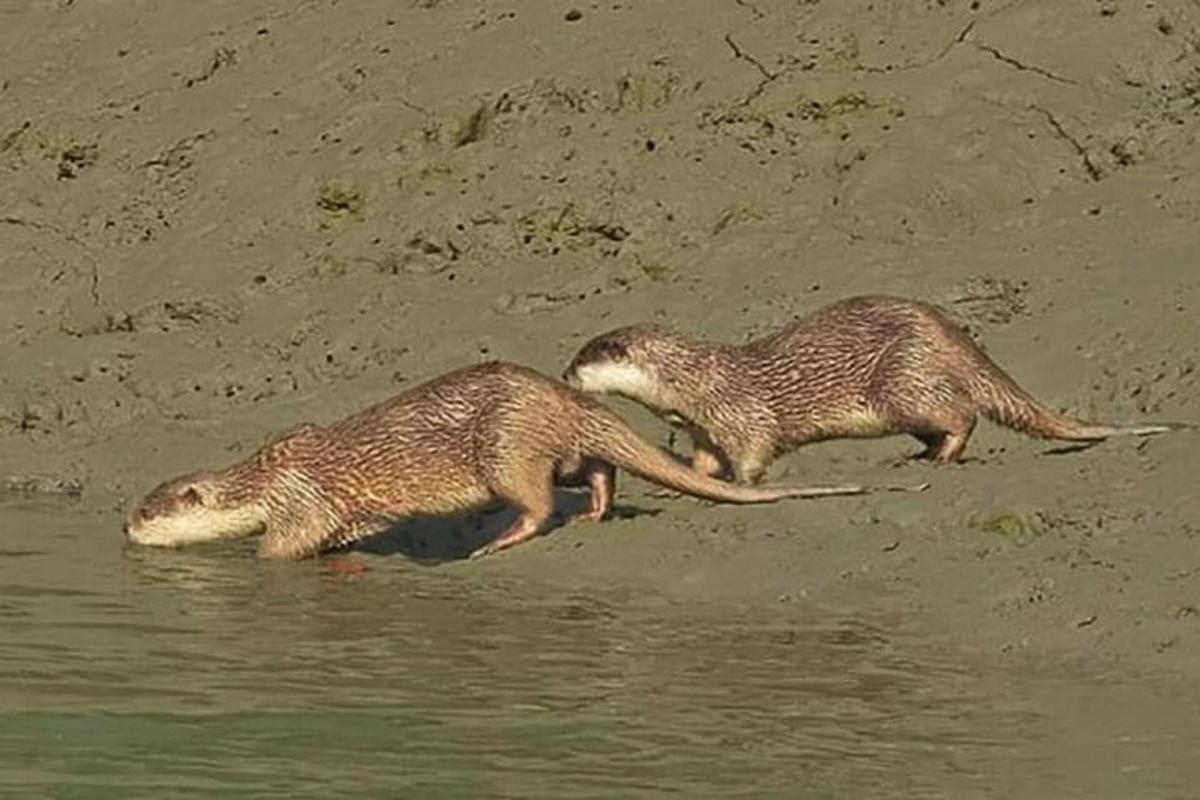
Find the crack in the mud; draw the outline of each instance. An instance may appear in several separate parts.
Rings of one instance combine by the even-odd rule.
[[[998,49],[989,45],[973,41],[975,47],[990,54],[996,59],[1020,71],[1029,71],[1051,80],[1068,85],[1079,86],[1078,81],[1063,77],[1041,67],[1025,63],[1004,53]]]
[[[90,263],[90,281],[89,292],[94,306],[99,307],[102,303],[99,287],[99,274],[95,262]]]
[[[89,293],[94,305],[101,306],[100,281],[97,262],[88,245],[73,235],[54,225],[13,215],[6,215],[0,218],[0,223],[31,228],[32,230],[48,231],[77,246],[83,250],[86,255],[90,272],[90,280]]]
[[[742,50],[733,39],[731,34],[725,34],[724,39],[737,60],[742,60],[753,65],[763,77],[754,88],[746,96],[736,103],[734,107],[744,107],[762,95],[769,85],[790,70],[786,69],[781,72],[773,72],[767,69],[758,59]]]
[[[943,58],[956,46],[964,42],[974,29],[977,20],[971,20],[956,36],[952,41],[945,46],[935,59],[936,60]]]
[[[735,4],[750,11],[756,19],[762,19],[766,16],[764,12],[752,3],[748,2],[748,0],[734,0]]]
[[[778,78],[779,74],[768,70],[758,59],[742,50],[733,39],[731,34],[725,34],[724,39],[732,51],[736,59],[745,61],[753,65],[764,77],[768,81],[772,81]]]
[[[1072,147],[1080,158],[1081,163],[1089,177],[1093,181],[1099,181],[1102,177],[1102,172],[1092,160],[1086,149],[1076,138],[1067,132],[1059,120],[1048,110],[1036,105],[1031,105],[1030,108],[1043,116],[1058,136]]]
[[[923,61],[912,62],[893,67],[861,67],[861,71],[877,74],[908,71],[927,68],[947,57],[954,48],[963,43],[974,29],[976,24],[976,20],[972,20],[949,42],[935,55]]]
[[[401,105],[409,109],[417,112],[429,117],[433,116],[432,112],[425,108],[411,101],[402,95],[395,95],[396,98]]]

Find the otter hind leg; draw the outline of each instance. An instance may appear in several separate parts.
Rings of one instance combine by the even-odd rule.
[[[890,386],[890,392],[879,394],[877,401],[891,431],[911,434],[926,446],[916,457],[938,464],[952,463],[959,460],[973,431],[976,421],[974,406],[968,393],[961,383],[951,375],[935,374],[913,381],[912,374],[906,374],[904,383]]]
[[[973,431],[976,421],[975,414],[945,414],[938,418],[923,420],[920,424],[908,428],[907,431],[925,445],[925,449],[914,456],[915,459],[926,460],[938,464],[947,464],[959,461]]]
[[[498,538],[478,548],[470,554],[471,559],[493,554],[535,537],[547,527],[553,513],[554,503],[553,495],[554,465],[548,460],[537,459],[531,462],[510,464],[502,470],[493,489],[496,496],[518,510],[519,516]]]
[[[923,432],[919,431],[911,434],[924,445],[924,449],[910,457],[914,460],[933,460],[942,447],[947,434],[941,431],[933,432]]]
[[[960,421],[959,425],[946,433],[937,452],[932,455],[933,463],[942,464],[955,463],[959,461],[973,430],[975,423],[974,415]]]

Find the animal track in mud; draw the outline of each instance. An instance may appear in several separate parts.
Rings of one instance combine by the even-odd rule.
[[[1200,352],[1192,351],[1191,355],[1183,355],[1178,358],[1163,359],[1152,365],[1135,364],[1118,369],[1102,367],[1103,380],[1092,383],[1093,391],[1100,393],[1108,405],[1131,403],[1138,413],[1147,415],[1160,413],[1165,406],[1176,405],[1196,397],[1200,380],[1196,365],[1200,358]]]
[[[175,418],[190,418],[189,410],[207,413],[212,407],[212,399],[236,405],[254,404],[284,394],[294,393],[300,389],[300,382],[291,370],[271,371],[265,368],[252,372],[253,376],[238,381],[222,376],[212,377],[201,380],[191,379],[160,391],[162,405],[171,408],[169,415]]]
[[[1033,607],[1048,603],[1054,604],[1058,599],[1058,595],[1055,589],[1055,582],[1049,578],[1039,578],[1028,584],[1009,593],[1004,597],[992,605],[991,610],[1001,617],[1013,617]]]
[[[452,267],[498,256],[503,258],[515,248],[530,256],[550,258],[566,253],[590,251],[602,258],[613,258],[621,254],[632,232],[626,225],[605,215],[594,216],[567,201],[564,205],[541,207],[519,214],[514,218],[488,211],[470,215],[464,220],[438,226],[442,229],[420,228],[409,233],[400,245],[387,248],[382,256],[359,256],[356,260],[369,264],[379,273],[385,275],[436,275],[448,272]]]
[[[56,496],[77,497],[83,493],[83,483],[78,479],[55,474],[20,473],[20,474],[7,476],[0,486],[4,492],[16,494],[30,494]]]
[[[497,298],[493,306],[494,310],[502,314],[525,315],[551,310],[584,302],[590,297],[597,296],[605,291],[600,287],[594,287],[586,291],[545,292],[541,291],[526,292],[518,295],[503,293]]]
[[[1007,324],[1015,318],[1029,314],[1025,298],[1030,284],[1025,280],[1013,280],[988,276],[974,276],[961,283],[951,295],[944,300],[950,311],[963,318],[959,320],[974,338],[978,332],[976,328],[979,323],[999,325]]]
[[[188,299],[159,301],[132,312],[113,312],[102,315],[97,321],[80,326],[64,316],[59,325],[61,332],[78,338],[121,333],[141,333],[152,331],[167,333],[182,329],[239,324],[243,315],[239,306],[233,302],[212,298]]]
[[[623,242],[630,236],[630,229],[618,222],[598,219],[590,216],[570,202],[558,208],[542,208],[523,214],[517,219],[515,227],[521,246],[532,255],[553,256],[563,251],[574,251],[594,248],[600,257],[614,257],[620,254]]]
[[[469,245],[458,245],[450,235],[439,236],[419,229],[408,237],[401,250],[388,252],[384,257],[373,262],[381,274],[399,275],[404,272],[416,274],[438,274],[444,272],[459,260],[464,251]]]
[[[57,167],[57,176],[59,180],[75,179],[84,171],[98,162],[100,155],[99,145],[92,144],[84,145],[74,144],[66,148],[61,152]]]
[[[194,74],[183,78],[183,84],[185,88],[191,88],[195,85],[209,81],[219,71],[237,64],[237,49],[226,46],[218,46],[209,57],[204,66]]]
[[[20,434],[47,435],[60,432],[86,421],[88,416],[85,402],[79,398],[71,398],[65,393],[49,389],[44,386],[23,387],[18,394],[0,398],[0,430],[9,435]]]
[[[790,101],[777,101],[768,108],[762,102],[744,106],[714,107],[701,112],[697,125],[701,131],[733,141],[737,147],[752,153],[773,156],[784,154],[799,156],[810,155],[811,148],[818,143],[834,148],[852,137],[851,124],[865,124],[880,114],[888,120],[904,117],[906,112],[896,102],[873,98],[861,92],[849,92],[824,100],[801,95]],[[890,123],[884,122],[883,129],[890,130]],[[846,171],[844,163],[839,171]]]
[[[497,94],[478,98],[461,111],[427,119],[410,139],[408,146],[452,150],[503,137],[520,127],[536,123],[540,120],[596,114],[618,115],[628,111],[641,112],[659,109],[699,91],[700,81],[687,82],[681,73],[666,66],[665,60],[654,60],[644,69],[626,71],[612,78],[595,82],[567,82],[552,78],[539,78],[501,90]]]
[[[201,145],[213,139],[216,135],[214,130],[210,129],[199,133],[184,137],[165,147],[143,163],[142,167],[155,184],[167,188],[174,194],[183,195],[192,182],[191,176]]]
[[[152,327],[164,332],[185,328],[214,324],[219,325],[231,325],[239,323],[242,318],[242,311],[234,303],[210,298],[199,298],[195,299],[173,300],[164,301],[135,313],[133,317],[134,327],[138,329]]]
[[[110,244],[131,245],[150,242],[174,226],[172,222],[196,183],[195,167],[202,144],[216,136],[213,129],[182,138],[165,147],[129,170],[136,183],[117,195],[126,198],[117,209],[108,211],[103,224],[103,231]]]
[[[627,110],[644,111],[661,108],[698,90],[699,82],[687,83],[681,73],[667,67],[662,60],[651,62],[651,70],[627,71],[618,76],[596,84],[580,82],[574,84],[542,78],[503,90],[491,107],[496,117],[533,118],[555,114],[619,113]]]

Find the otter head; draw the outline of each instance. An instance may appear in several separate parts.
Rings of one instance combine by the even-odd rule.
[[[664,363],[660,357],[677,338],[664,329],[654,326],[645,325],[621,328],[599,335],[585,344],[563,372],[562,379],[574,388],[587,393],[620,395],[653,406],[664,404],[667,385],[660,373],[659,366]]]
[[[210,472],[198,472],[163,483],[153,490],[130,511],[124,527],[126,538],[135,544],[171,547],[225,538],[247,536],[262,532],[265,526],[266,514],[262,505],[251,500],[233,498],[222,486],[233,477]]]

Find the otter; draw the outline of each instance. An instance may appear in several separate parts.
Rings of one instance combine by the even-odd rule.
[[[926,446],[918,456],[942,464],[959,461],[979,415],[1035,437],[1093,442],[1115,436],[1158,434],[1182,426],[1154,424],[1123,426],[1083,422],[1051,410],[1033,398],[986,355],[959,326],[932,304],[890,296],[859,296],[838,301],[767,336],[739,345],[695,341],[662,326],[648,324],[622,327],[594,337],[581,348],[561,376],[569,385],[588,393],[621,395],[636,401],[689,432],[694,443],[693,469],[711,476],[726,475],[741,483],[756,483],[776,456],[805,444],[836,438],[872,438],[909,433]]]
[[[221,538],[263,534],[258,553],[267,558],[302,558],[354,542],[407,517],[465,511],[497,498],[515,507],[520,515],[500,537],[471,553],[475,557],[508,548],[543,532],[553,513],[553,482],[590,487],[590,505],[572,520],[600,520],[610,512],[617,467],[661,485],[708,500],[729,503],[770,503],[781,499],[863,493],[862,486],[748,488],[732,485],[695,472],[639,437],[614,411],[558,381],[519,365],[496,361],[455,370],[417,386],[326,427],[306,423],[285,431],[247,458],[223,469],[196,472],[161,484],[130,510],[124,530],[132,543],[171,546]]]

